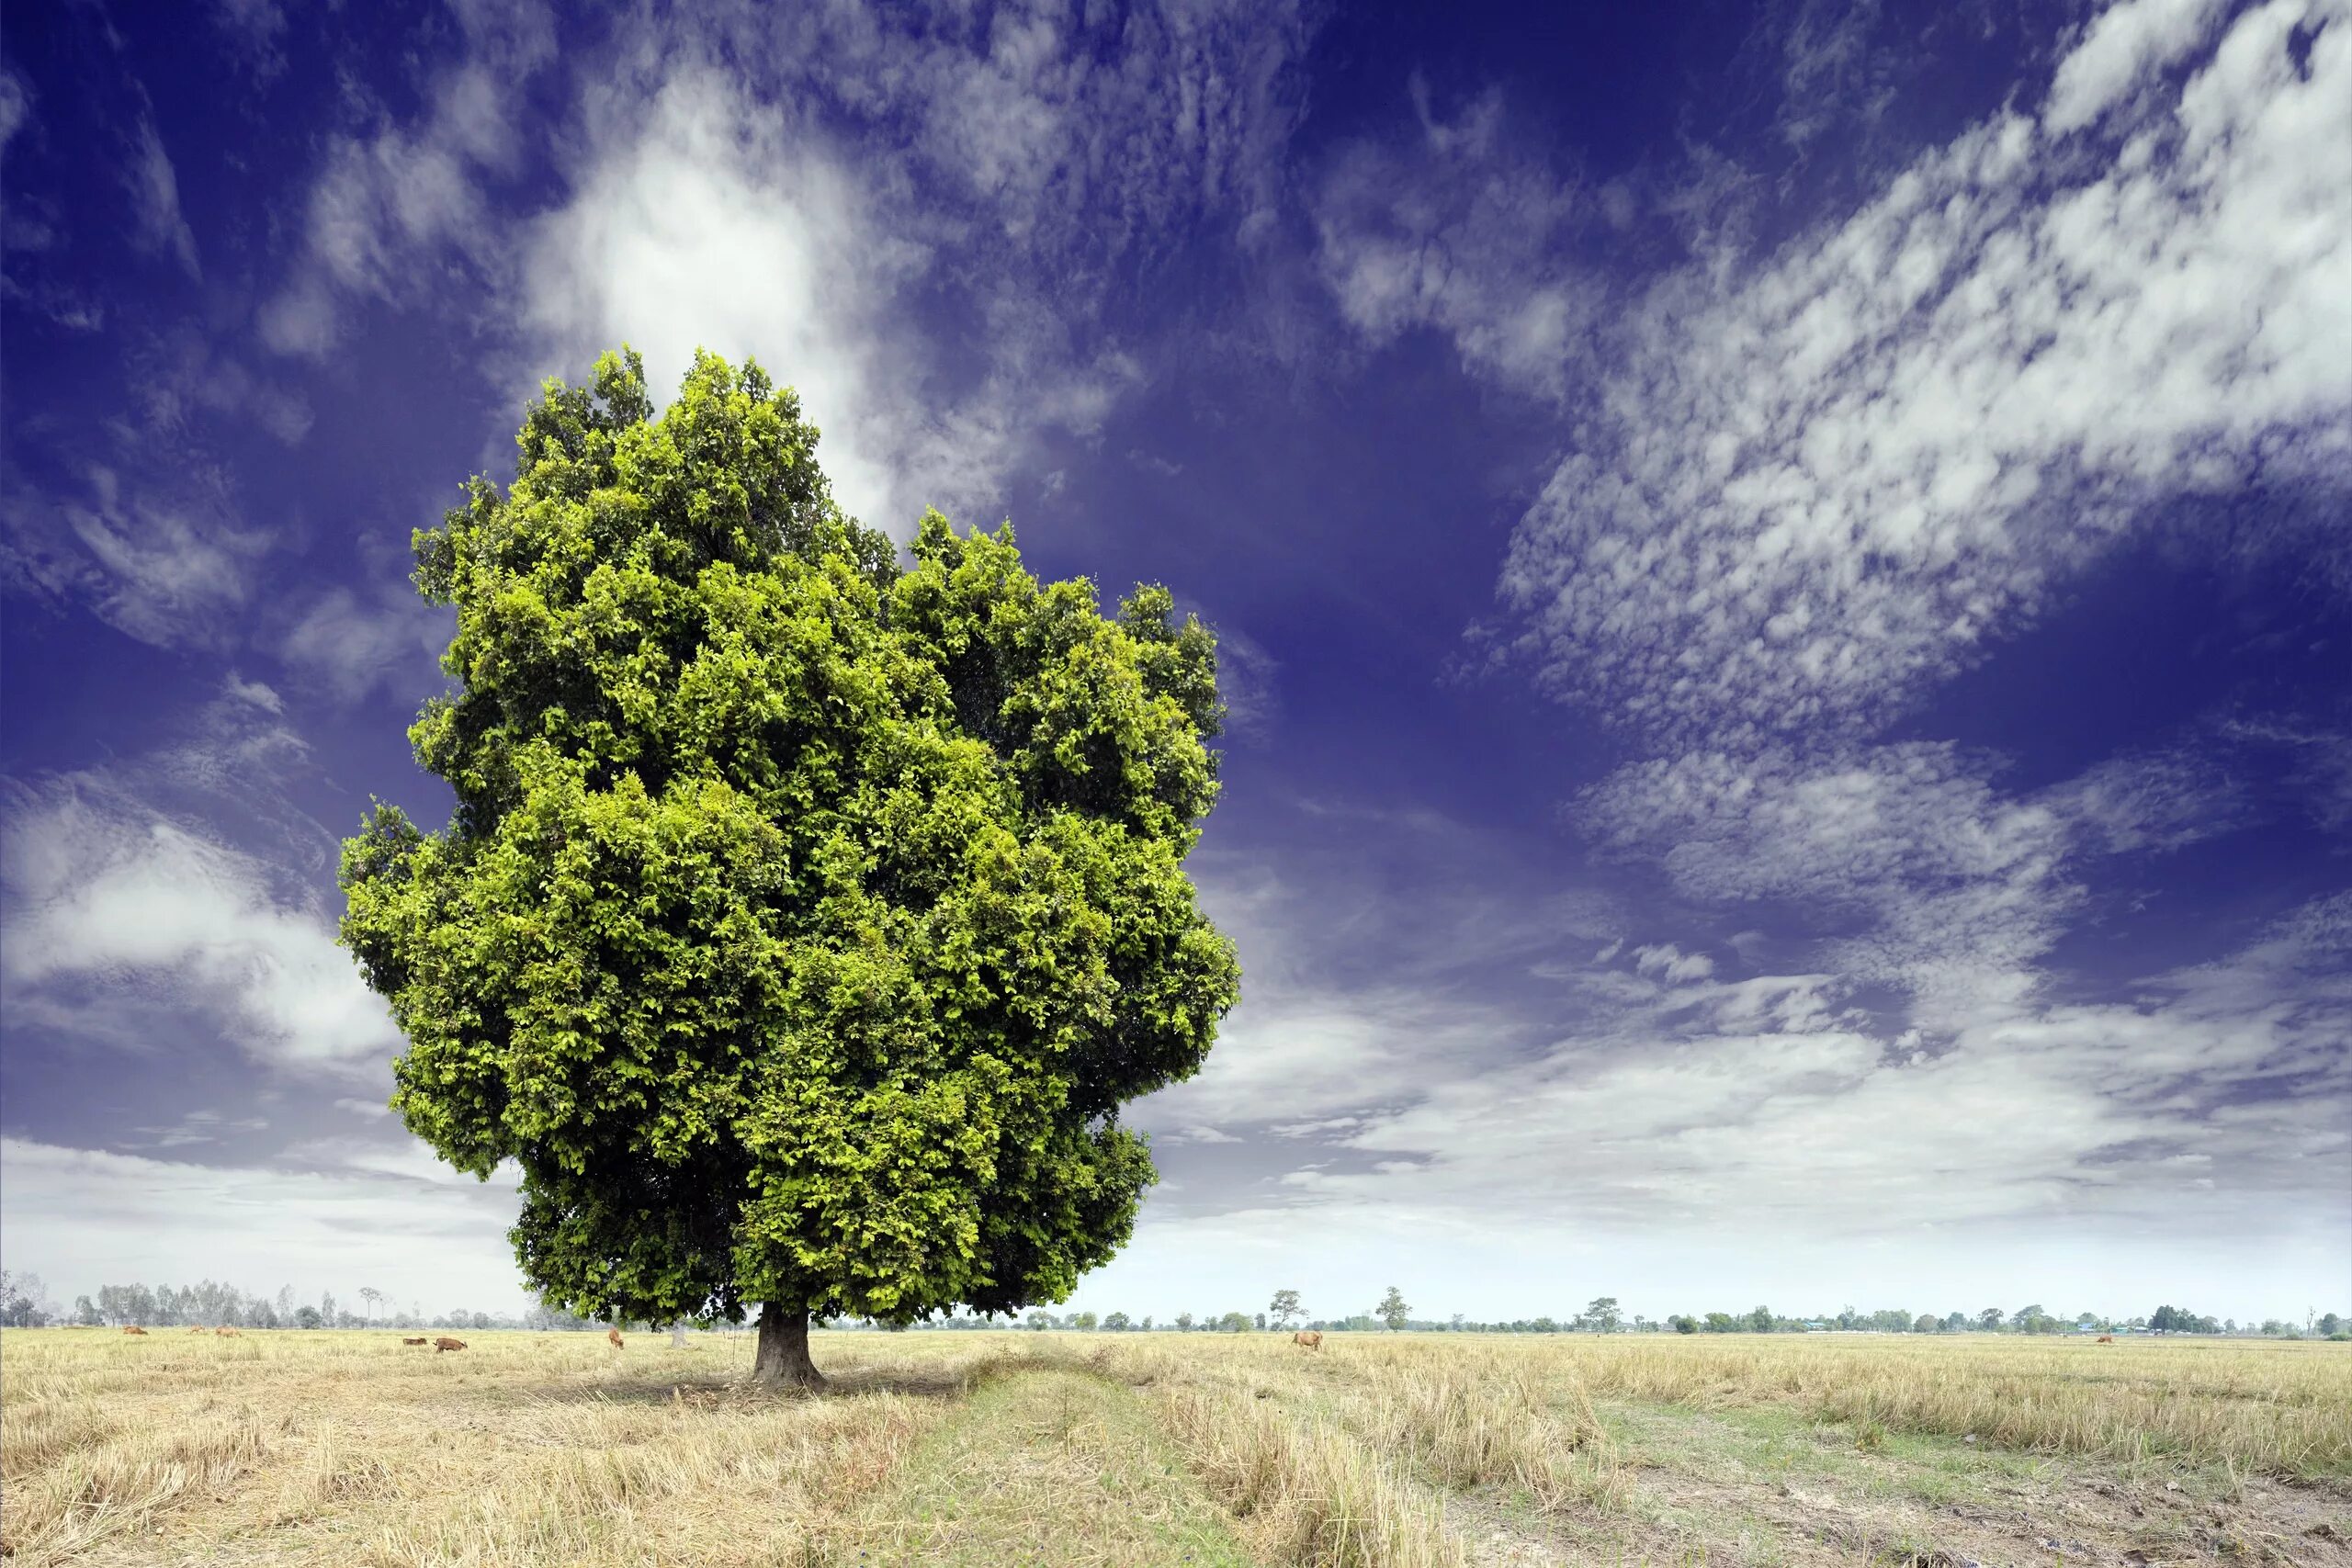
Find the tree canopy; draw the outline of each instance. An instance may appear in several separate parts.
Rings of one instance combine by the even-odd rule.
[[[636,355],[605,355],[585,389],[549,381],[520,427],[517,477],[506,491],[477,477],[440,527],[415,535],[417,589],[458,615],[443,666],[454,684],[409,729],[415,758],[455,791],[455,812],[436,832],[380,802],[343,852],[344,940],[406,1034],[392,1102],[409,1127],[459,1169],[520,1168],[523,1209],[511,1235],[530,1284],[570,1310],[650,1320],[734,1318],[761,1303],[764,1370],[771,1326],[796,1339],[780,1376],[809,1377],[807,1314],[909,1322],[960,1303],[990,1313],[1060,1298],[1125,1240],[1153,1170],[1144,1141],[1118,1122],[1124,1101],[1195,1073],[1239,984],[1232,946],[1200,913],[1183,863],[1217,794],[1215,639],[1159,587],[1140,587],[1106,617],[1087,581],[1039,582],[1024,570],[1011,528],[962,535],[927,513],[904,566],[885,536],[842,513],[814,457],[818,433],[759,368],[698,354],[676,401],[656,415]]]

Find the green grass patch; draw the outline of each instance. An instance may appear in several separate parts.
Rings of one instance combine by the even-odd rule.
[[[1253,1568],[1227,1523],[1132,1391],[1085,1372],[1044,1370],[989,1382],[910,1455],[889,1488],[825,1555],[842,1565],[956,1564],[1006,1568],[1092,1564],[1127,1568]]]

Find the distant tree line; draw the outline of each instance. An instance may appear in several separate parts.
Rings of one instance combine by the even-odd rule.
[[[1596,1297],[1580,1314],[1506,1320],[1473,1320],[1458,1313],[1444,1320],[1417,1319],[1394,1286],[1373,1310],[1338,1317],[1306,1318],[1296,1290],[1278,1290],[1265,1311],[1182,1312],[1165,1322],[1125,1313],[1027,1311],[1019,1316],[956,1312],[909,1325],[914,1331],[970,1331],[1018,1327],[1031,1331],[1229,1333],[1272,1330],[1464,1332],[1487,1334],[1634,1333],[1794,1333],[1817,1332],[2064,1334],[2067,1333],[2171,1334],[2352,1338],[2352,1322],[2334,1312],[2308,1316],[2302,1325],[2275,1318],[2242,1324],[2165,1304],[2147,1316],[2117,1319],[2092,1313],[2052,1315],[2037,1303],[2016,1309],[1915,1315],[1901,1307],[1862,1313],[1851,1307],[1814,1317],[1782,1316],[1761,1305],[1741,1314],[1670,1314],[1662,1321],[1622,1314],[1616,1297]],[[389,1293],[366,1286],[346,1302],[324,1292],[316,1303],[298,1300],[290,1284],[266,1297],[208,1280],[186,1286],[107,1285],[61,1311],[38,1274],[0,1271],[0,1326],[164,1326],[188,1325],[305,1329],[375,1327],[581,1331],[606,1325],[539,1303],[519,1314],[455,1309],[436,1314],[395,1304]],[[865,1320],[836,1318],[823,1324],[832,1329],[896,1328]]]
[[[60,1308],[37,1273],[0,1273],[0,1325],[16,1327],[48,1326],[120,1327],[226,1326],[269,1329],[413,1328],[573,1330],[600,1329],[605,1325],[539,1303],[519,1314],[488,1313],[461,1308],[429,1314],[415,1303],[401,1308],[388,1292],[365,1286],[345,1302],[326,1292],[314,1303],[298,1299],[291,1285],[283,1286],[273,1295],[258,1294],[208,1279],[180,1287],[139,1283],[102,1285],[95,1295],[78,1295],[70,1308]]]

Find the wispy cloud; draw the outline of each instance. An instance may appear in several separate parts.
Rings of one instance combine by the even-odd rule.
[[[317,597],[286,635],[278,651],[300,682],[322,689],[343,703],[357,702],[380,685],[396,696],[416,697],[445,683],[436,660],[454,631],[454,612],[422,603],[401,584],[368,598],[345,588],[333,588]]]
[[[144,249],[171,254],[192,279],[202,277],[193,233],[182,210],[175,171],[151,117],[141,116],[132,160],[125,174],[132,202],[138,241]]]
[[[2324,150],[2352,140],[2352,17],[2337,1],[2276,0],[2237,15],[2218,39],[2198,26],[2215,7],[2137,0],[2109,13],[2064,62],[2042,111],[2007,110],[1919,158],[1853,217],[1792,242],[1758,271],[1709,268],[1669,278],[1633,314],[1589,420],[1516,534],[1501,587],[1515,626],[1501,638],[1550,688],[1642,730],[1714,741],[1883,718],[2038,610],[2059,582],[2176,497],[2315,485],[2340,497],[2352,468],[2352,186],[2332,176]]]
[[[438,266],[456,260],[492,283],[513,259],[485,192],[486,184],[512,172],[519,141],[514,118],[525,85],[555,57],[555,18],[534,0],[457,7],[463,32],[462,52],[430,79],[427,107],[414,125],[401,125],[381,111],[373,130],[331,139],[307,197],[301,252],[290,274],[257,314],[261,342],[280,354],[321,359],[341,341],[355,300],[422,303]]]

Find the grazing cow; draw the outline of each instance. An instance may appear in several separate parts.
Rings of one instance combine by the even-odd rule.
[[[2097,1343],[2101,1344],[2115,1344],[2114,1337],[2110,1334],[2103,1334],[2098,1337]]]
[[[609,1328],[607,1337],[610,1344],[615,1349],[621,1349],[624,1346],[624,1339],[616,1326]]]
[[[125,1335],[145,1337],[148,1331],[144,1327],[133,1325],[125,1326],[122,1331]]]
[[[436,1352],[462,1350],[467,1348],[464,1341],[445,1336],[436,1337],[434,1342]]]
[[[1323,1337],[1320,1331],[1301,1330],[1295,1333],[1294,1337],[1295,1344],[1311,1350],[1319,1350]]]
[[[217,1337],[241,1337],[241,1330],[232,1327],[220,1326],[212,1330]]]
[[[431,1342],[427,1337],[404,1337],[402,1343],[406,1346],[419,1347],[426,1345]]]
[[[206,1333],[207,1329],[202,1325],[191,1325],[187,1332],[200,1335]]]

